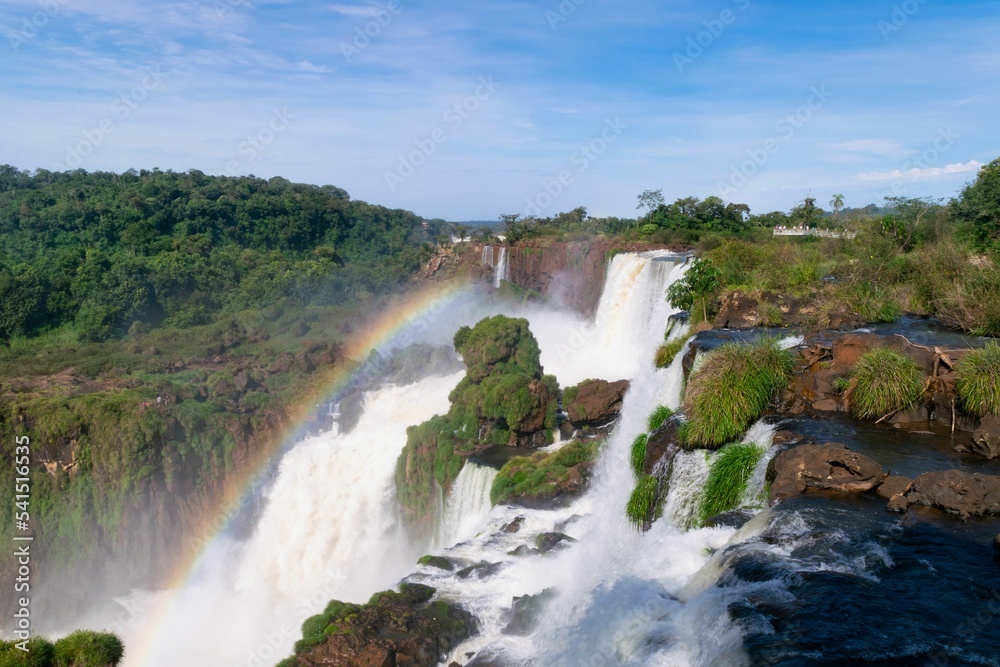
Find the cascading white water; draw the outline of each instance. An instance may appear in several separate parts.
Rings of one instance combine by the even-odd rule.
[[[474,536],[483,526],[491,508],[490,491],[498,470],[469,461],[462,469],[452,486],[444,507],[434,545],[435,549],[446,548],[464,539]]]
[[[252,537],[246,544],[220,543],[205,572],[179,592],[164,620],[154,615],[148,620],[160,627],[134,627],[125,644],[135,646],[139,638],[155,629],[160,635],[144,656],[129,652],[126,667],[173,666],[180,664],[253,664],[247,655],[256,656],[259,664],[271,664],[291,652],[302,619],[321,610],[330,599],[362,602],[377,590],[390,587],[410,570],[419,554],[397,526],[393,477],[396,462],[406,442],[406,428],[449,410],[448,395],[465,373],[444,377],[431,377],[409,385],[385,387],[364,395],[364,411],[355,429],[341,436],[333,432],[302,440],[283,457],[276,481],[269,492],[267,506]],[[265,637],[270,662],[253,651]]]
[[[500,288],[501,281],[508,280],[509,282],[509,252],[507,246],[501,246],[497,262],[495,266],[494,277],[494,288]]]
[[[493,246],[489,245],[484,245],[482,252],[482,264],[491,268],[495,268],[495,263],[494,258],[495,258]]]

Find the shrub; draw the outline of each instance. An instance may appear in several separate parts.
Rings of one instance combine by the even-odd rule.
[[[53,664],[57,667],[113,667],[118,665],[124,654],[124,646],[121,640],[115,635],[111,633],[102,633],[85,630],[78,630],[54,643],[54,659]]]
[[[843,393],[849,389],[850,385],[850,377],[838,377],[833,380],[831,384],[832,388],[838,393]]]
[[[668,419],[672,416],[673,412],[671,409],[666,406],[660,405],[650,415],[647,422],[648,431],[652,432],[656,430]]]
[[[860,357],[852,375],[855,387],[851,402],[853,414],[860,418],[882,417],[905,408],[919,397],[923,388],[923,374],[913,361],[899,353],[887,348],[876,348]]]
[[[683,431],[685,444],[697,446],[714,447],[731,441],[742,435],[753,422],[760,417],[776,393],[786,385],[791,374],[792,360],[788,352],[779,348],[775,340],[764,340],[752,345],[727,344],[709,353],[690,381],[686,395],[688,422]]]
[[[637,478],[641,477],[644,469],[647,449],[647,444],[648,434],[641,434],[633,441],[630,452],[630,460],[631,466]]]
[[[779,306],[767,301],[761,300],[758,304],[756,322],[757,326],[772,327],[777,327],[781,325],[783,321],[783,314]]]
[[[956,370],[958,376],[957,387],[958,396],[964,409],[971,414],[978,416],[993,415],[1000,415],[1000,344],[991,340],[984,347],[968,353],[958,364]]]
[[[652,475],[645,475],[639,479],[626,505],[626,514],[630,522],[640,530],[647,530],[655,517],[657,506],[659,484],[657,478]]]
[[[762,454],[762,449],[754,443],[732,443],[722,448],[712,462],[702,494],[699,513],[699,519],[701,523],[718,514],[736,508],[745,493],[748,481]]]
[[[0,667],[51,667],[53,658],[53,645],[43,637],[33,636],[28,641],[27,652],[17,648],[17,641],[0,641]]]
[[[496,505],[512,497],[541,497],[555,493],[561,485],[568,481],[571,469],[578,464],[593,460],[597,454],[599,443],[592,441],[587,442],[575,441],[552,453],[539,452],[529,457],[514,457],[503,466],[492,484],[490,495],[492,504]]]

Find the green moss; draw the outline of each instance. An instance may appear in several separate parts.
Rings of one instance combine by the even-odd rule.
[[[703,523],[708,519],[720,513],[737,508],[746,491],[748,481],[763,452],[759,446],[753,443],[732,443],[722,448],[711,462],[710,471],[702,493],[699,511],[699,523]]]
[[[648,529],[655,517],[658,503],[658,480],[653,475],[645,475],[640,477],[626,505],[626,514],[628,521],[641,530]]]
[[[683,439],[689,446],[716,447],[739,437],[761,416],[777,392],[786,386],[791,374],[792,362],[790,353],[780,349],[775,340],[764,340],[752,345],[728,344],[710,352],[691,378],[686,395],[688,422],[683,430]]]
[[[630,464],[637,478],[641,477],[644,470],[647,448],[648,434],[641,434],[633,441],[630,452]]]
[[[672,416],[673,412],[669,407],[661,405],[656,408],[650,415],[647,421],[647,427],[650,432],[656,431],[665,422]]]
[[[923,374],[913,361],[899,353],[887,348],[877,348],[861,356],[852,372],[852,379],[855,386],[851,402],[852,411],[858,418],[872,418],[884,416],[905,408],[919,397],[923,389]]]
[[[978,416],[1000,415],[1000,344],[990,340],[984,347],[970,352],[958,362],[956,370],[958,377],[956,389],[963,409],[970,414]]]
[[[495,479],[491,488],[491,502],[495,505],[511,498],[524,497],[544,497],[552,494],[563,484],[567,482],[572,468],[582,463],[592,461],[596,456],[599,445],[594,441],[575,441],[552,453],[539,452],[529,457],[516,457],[509,460],[500,471]]]

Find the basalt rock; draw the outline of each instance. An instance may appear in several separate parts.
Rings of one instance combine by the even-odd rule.
[[[896,475],[889,475],[876,490],[876,494],[880,497],[887,500],[892,499],[893,497],[905,494],[910,490],[913,484],[913,480],[908,477]]]
[[[908,504],[917,504],[935,507],[964,518],[994,514],[1000,514],[1000,477],[986,475],[955,470],[924,473],[914,480],[912,487],[905,497]]]
[[[376,594],[367,605],[355,605],[333,602],[322,617],[312,617],[304,626],[323,626],[315,636],[304,638],[297,646],[299,650],[291,663],[298,666],[359,667],[432,667],[444,659],[453,647],[470,636],[475,629],[475,619],[462,609],[443,601],[430,602],[435,589],[414,584],[402,584],[400,592],[388,591]]]
[[[978,428],[972,435],[971,442],[959,444],[955,449],[960,452],[972,453],[990,459],[1000,456],[1000,417],[994,416],[988,416],[983,419]]]
[[[596,427],[603,426],[616,419],[621,409],[624,396],[630,385],[628,380],[611,381],[588,379],[578,385],[566,389],[563,394],[564,407],[574,427],[591,426]]]
[[[767,479],[771,482],[769,499],[772,503],[804,492],[808,489],[826,490],[851,493],[867,492],[881,484],[885,477],[880,465],[871,458],[853,451],[839,443],[801,445],[779,453],[769,464]]]
[[[545,606],[556,594],[554,589],[549,588],[535,595],[518,596],[513,598],[510,619],[502,633],[509,635],[527,636],[535,630],[540,616]]]

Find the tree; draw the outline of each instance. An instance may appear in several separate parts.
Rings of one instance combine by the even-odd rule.
[[[469,228],[464,225],[457,225],[455,228],[455,232],[460,242],[463,242],[469,235]]]
[[[691,311],[697,303],[701,304],[703,318],[707,321],[707,302],[720,285],[719,279],[721,275],[720,271],[712,265],[710,259],[694,259],[684,277],[670,285],[667,291],[667,299],[673,307]]]
[[[661,206],[665,205],[665,200],[661,189],[655,190],[646,190],[638,196],[638,201],[637,210],[645,210],[647,215]]]
[[[984,249],[1000,240],[1000,158],[985,166],[979,171],[976,181],[964,188],[959,198],[951,202],[952,211],[958,220],[967,224],[974,243],[979,249]]]
[[[834,209],[837,222],[839,223],[840,218],[839,218],[841,209],[843,208],[844,202],[844,194],[834,194],[830,202],[831,207]]]

